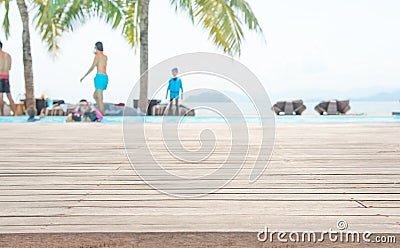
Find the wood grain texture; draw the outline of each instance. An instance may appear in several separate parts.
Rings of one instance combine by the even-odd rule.
[[[126,156],[122,139],[122,124],[100,123],[70,123],[66,124],[38,123],[17,124],[3,122],[0,126],[0,233],[26,233],[149,232],[256,232],[267,226],[272,230],[321,231],[336,227],[336,222],[340,219],[346,220],[351,230],[399,233],[400,226],[400,123],[278,124],[276,146],[268,168],[256,183],[250,184],[248,178],[251,168],[247,163],[236,178],[219,191],[199,198],[179,198],[159,193],[142,181],[132,168]],[[166,152],[156,124],[149,124],[148,128],[153,131],[149,136],[150,142],[167,169],[186,176],[196,175],[216,169],[229,151],[226,147],[226,138],[217,143],[216,155],[200,167],[192,164],[176,163]],[[193,124],[184,127],[187,131],[203,129],[208,124]],[[190,141],[187,145],[195,147],[197,141],[189,135],[182,138]],[[226,130],[216,124],[212,124],[221,135],[225,135]],[[138,157],[136,161],[145,163],[147,159]],[[250,147],[256,147],[257,143],[250,140]],[[250,152],[249,162],[255,159]],[[254,126],[255,136],[258,130]]]

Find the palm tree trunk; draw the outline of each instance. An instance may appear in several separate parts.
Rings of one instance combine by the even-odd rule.
[[[148,76],[147,72],[148,68],[148,34],[149,12],[149,0],[141,0],[140,13],[140,71],[141,77],[140,82],[140,86],[139,107],[142,112],[146,114],[148,106]]]
[[[26,105],[27,109],[32,108],[36,109],[35,99],[34,95],[33,72],[32,62],[31,47],[30,41],[29,24],[29,18],[27,6],[24,0],[17,0],[17,3],[22,22],[23,26],[22,38],[23,50],[24,77],[25,79],[26,101]]]

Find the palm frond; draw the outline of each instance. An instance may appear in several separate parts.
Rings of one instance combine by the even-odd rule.
[[[170,0],[172,6],[174,6],[176,10],[187,12],[194,22],[202,27],[209,32],[210,38],[217,47],[222,48],[224,52],[231,55],[238,54],[240,55],[242,42],[244,38],[243,29],[246,28],[250,30],[258,32],[262,34],[262,30],[255,15],[246,0]]]
[[[5,36],[7,40],[10,34],[10,29],[9,12],[9,0],[0,0],[0,4],[3,4],[4,2],[5,11],[4,18],[2,23],[2,27],[5,33]]]
[[[140,2],[139,0],[135,1],[128,1],[130,0],[126,1],[126,7],[124,11],[124,20],[123,24],[122,31],[129,44],[133,47],[135,47],[139,44],[140,32],[139,24],[140,20]]]
[[[59,41],[63,34],[66,32],[74,31],[77,27],[82,25],[89,19],[95,16],[103,17],[108,22],[113,21],[117,26],[119,23],[123,14],[119,10],[118,4],[121,0],[34,0],[34,4],[36,8],[36,13],[34,20],[36,23],[36,27],[42,35],[42,40],[47,43],[49,52],[55,53],[59,48]],[[104,13],[110,14],[105,17]]]
[[[87,6],[90,11],[90,13],[94,14],[96,16],[103,18],[107,23],[111,24],[113,28],[116,28],[121,22],[123,17],[124,1],[122,0],[87,0]]]
[[[42,35],[42,39],[47,43],[50,51],[59,49],[58,45],[59,39],[64,32],[72,31],[91,17],[99,17],[112,26],[113,29],[122,28],[122,33],[130,44],[135,47],[139,44],[140,32],[139,24],[140,22],[140,0],[33,0],[38,9],[35,16],[36,26]],[[262,34],[262,30],[254,13],[246,0],[170,0],[170,4],[177,11],[183,12],[187,14],[193,23],[201,26],[207,31],[212,42],[226,53],[233,55],[241,53],[241,48],[244,37],[244,29],[255,31]],[[3,27],[8,26],[9,31],[9,23],[3,20]],[[0,0],[0,2],[7,2],[10,0]]]
[[[240,18],[244,20],[246,27],[250,30],[251,30],[262,33],[262,30],[254,13],[251,7],[247,1],[243,0],[230,0],[230,6],[238,13],[239,17]]]
[[[73,29],[74,25],[72,24],[72,20],[78,19],[83,22],[84,16],[81,10],[76,10],[74,7],[82,1],[78,0],[34,0],[34,4],[35,12],[34,20],[36,23],[36,29],[38,29],[42,37],[42,40],[46,42],[48,47],[49,52],[55,54],[59,49],[59,41],[63,33]]]
[[[34,0],[34,4],[37,9],[35,17],[36,27],[42,35],[42,40],[47,43],[49,51],[54,52],[59,49],[59,41],[63,33],[73,31],[89,19],[95,17],[99,17],[109,24],[115,29],[122,26],[122,32],[128,41],[133,46],[137,46],[139,39],[139,0]]]
[[[117,29],[118,27],[122,27],[122,33],[127,40],[133,47],[137,46],[139,39],[140,32],[139,31],[139,26],[140,0],[87,0],[87,5],[88,13],[91,17],[96,16],[101,18],[107,23],[111,25],[113,29]]]
[[[179,11],[183,12],[187,12],[188,15],[192,22],[193,24],[194,22],[194,16],[193,1],[191,0],[170,0],[171,7],[172,5],[177,13]]]
[[[122,27],[122,33],[128,42],[132,47],[136,47],[139,43],[140,31],[139,26],[140,18],[140,0],[88,0],[88,7],[91,8],[89,12],[101,18],[106,22],[111,25],[113,29],[117,29],[118,27]]]

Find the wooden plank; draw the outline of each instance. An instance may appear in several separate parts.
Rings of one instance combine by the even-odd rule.
[[[0,130],[2,141],[0,151],[0,233],[18,233],[91,232],[95,231],[122,232],[127,230],[135,232],[192,231],[202,232],[221,231],[257,231],[267,225],[278,230],[322,231],[328,228],[334,228],[339,219],[347,220],[352,230],[390,232],[398,232],[400,228],[400,141],[393,133],[400,133],[399,123],[281,124],[277,126],[276,147],[268,168],[256,183],[249,185],[248,176],[257,151],[257,136],[260,130],[255,126],[250,125],[250,156],[247,163],[237,177],[224,188],[212,194],[200,198],[184,199],[161,194],[144,183],[133,170],[125,154],[120,124],[98,123],[85,125],[41,123],[19,124],[1,123]],[[166,151],[160,136],[160,124],[145,124],[150,131],[148,139],[161,162],[168,169],[181,175],[190,176],[216,169],[228,153],[229,140],[225,137],[217,143],[215,152],[206,164],[196,165],[176,162]],[[182,137],[187,147],[194,148],[198,145],[194,131],[210,126],[206,124],[182,125],[184,133]],[[222,125],[212,124],[218,135],[224,136],[229,133]],[[137,156],[134,163],[145,163],[147,159]],[[240,154],[230,154],[239,161]],[[137,141],[137,147],[144,145]],[[149,169],[145,173],[155,173]]]

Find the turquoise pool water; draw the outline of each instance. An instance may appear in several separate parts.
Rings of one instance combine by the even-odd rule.
[[[354,122],[357,123],[380,122],[389,122],[391,123],[396,122],[400,123],[400,116],[277,116],[274,120],[278,123],[350,123]],[[226,121],[220,117],[205,117],[184,117],[181,121],[179,117],[165,117],[164,121],[171,122],[180,121],[186,123],[221,123]],[[160,123],[163,121],[163,117],[157,116],[139,116],[135,117],[126,117],[126,121],[133,122]],[[27,122],[27,117],[23,116],[17,117],[0,117],[0,123],[20,123]],[[36,122],[64,123],[66,118],[67,117],[52,116],[50,117],[46,117]],[[103,123],[121,123],[124,117],[108,116],[103,119]],[[258,117],[246,117],[245,120],[250,123],[253,122],[259,122]],[[231,117],[227,119],[230,122],[237,122],[243,120],[238,117]]]

